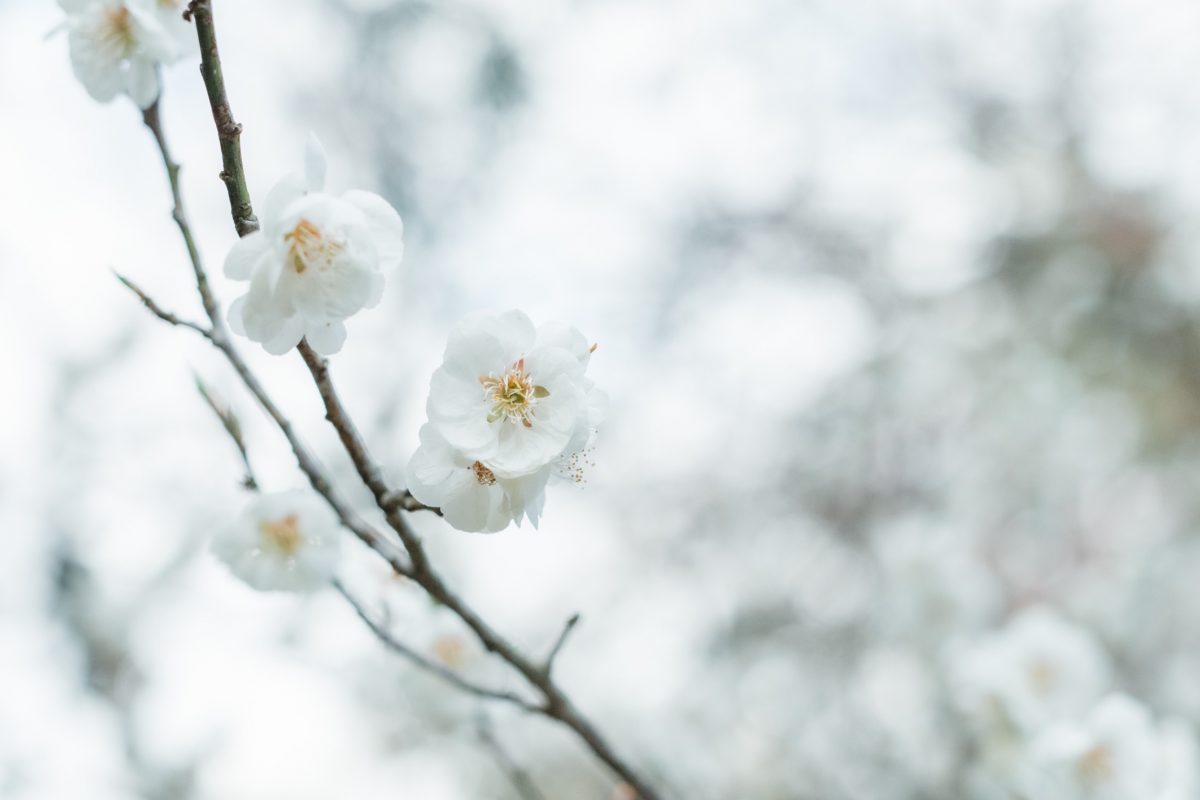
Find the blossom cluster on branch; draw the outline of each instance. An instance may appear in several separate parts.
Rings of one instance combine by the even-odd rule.
[[[67,17],[63,25],[67,33],[73,71],[90,95],[99,102],[108,102],[121,94],[128,94],[141,109],[150,106],[159,96],[159,67],[177,61],[195,47],[190,30],[182,18],[184,0],[58,0]]]

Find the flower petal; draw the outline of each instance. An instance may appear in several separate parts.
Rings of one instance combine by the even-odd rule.
[[[322,144],[315,134],[310,133],[307,139],[305,155],[305,181],[308,191],[312,192],[324,190],[327,168],[327,157]]]
[[[317,353],[324,356],[332,355],[340,351],[345,341],[347,333],[344,323],[340,321],[333,321],[324,323],[308,323],[305,330],[305,338]]]
[[[269,250],[269,244],[264,234],[260,232],[254,232],[236,241],[225,258],[224,266],[224,275],[230,279],[243,281],[251,278],[256,264]]]
[[[283,355],[298,345],[303,336],[305,331],[303,318],[298,315],[294,315],[283,321],[274,335],[262,342],[264,349],[272,355]]]
[[[488,527],[489,520],[498,509],[502,499],[502,491],[495,485],[487,486],[480,484],[470,469],[457,469],[447,483],[441,510],[446,521],[457,529],[469,532],[479,532]]]
[[[401,263],[404,251],[403,238],[404,226],[399,214],[384,198],[371,192],[352,190],[343,194],[341,198],[362,210],[369,234],[375,246],[378,255],[380,268],[385,271],[393,269]]]

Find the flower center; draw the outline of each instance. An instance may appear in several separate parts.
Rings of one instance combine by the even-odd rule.
[[[128,57],[135,48],[135,40],[132,16],[129,9],[122,5],[104,10],[103,23],[99,38],[104,45],[120,57]]]
[[[1114,768],[1112,752],[1105,744],[1098,744],[1087,751],[1077,760],[1076,769],[1081,779],[1088,784],[1097,784],[1108,780],[1113,776]]]
[[[283,236],[288,245],[289,260],[294,271],[298,274],[302,274],[311,267],[320,270],[328,269],[345,249],[344,243],[324,235],[318,226],[303,217],[293,229]]]
[[[264,545],[285,556],[292,556],[298,551],[304,540],[299,528],[299,521],[297,515],[291,514],[279,519],[265,521],[260,524],[260,531]]]
[[[1038,659],[1029,665],[1028,676],[1031,685],[1037,693],[1045,695],[1054,690],[1058,682],[1058,675],[1055,666],[1046,659]]]
[[[493,472],[479,461],[476,461],[470,466],[479,484],[486,486],[490,486],[496,484],[496,478]]]
[[[538,400],[549,396],[549,391],[544,387],[535,385],[526,370],[523,356],[516,362],[502,376],[495,373],[480,377],[479,381],[484,388],[486,398],[491,406],[487,419],[489,423],[504,419],[510,422],[519,422],[526,428],[532,428],[531,416]]]

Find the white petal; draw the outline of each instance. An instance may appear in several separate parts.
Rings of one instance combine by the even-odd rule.
[[[283,355],[298,345],[304,334],[304,320],[298,315],[294,315],[283,322],[278,331],[270,338],[263,342],[264,350],[273,355]]]
[[[294,174],[282,179],[274,186],[265,198],[262,208],[262,217],[265,231],[270,235],[276,233],[280,224],[290,205],[303,196],[305,192],[305,182],[302,176]]]
[[[126,88],[128,93],[139,108],[145,109],[152,105],[158,97],[160,89],[157,68],[153,62],[134,60],[129,63],[129,70],[126,76]]]
[[[386,281],[383,275],[378,273],[371,273],[370,278],[371,282],[367,297],[363,307],[369,309],[373,308],[378,305],[382,297]]]
[[[71,63],[74,74],[93,98],[101,102],[109,102],[124,89],[124,76],[119,62],[112,61],[96,38],[97,32],[82,24],[71,26],[68,32],[68,40]]]
[[[227,320],[231,331],[238,335],[246,336],[246,332],[243,317],[244,307],[246,299],[245,294],[235,299],[227,311]]]
[[[494,316],[485,322],[485,328],[495,336],[502,344],[511,357],[516,358],[532,350],[536,337],[536,332],[531,320],[524,312],[514,309]]]
[[[556,347],[546,347],[535,349],[525,357],[525,366],[528,373],[536,384],[548,386],[563,374],[582,378],[583,367],[575,356],[567,350]]]
[[[256,264],[269,250],[269,244],[264,233],[256,231],[238,240],[231,248],[224,263],[224,275],[231,279],[240,281],[249,280]]]
[[[470,532],[483,531],[488,525],[489,520],[501,502],[501,491],[495,486],[485,486],[479,483],[470,469],[461,469],[456,471],[447,484],[441,509],[447,522],[457,529]]]
[[[340,351],[345,341],[347,333],[345,325],[340,321],[322,323],[308,323],[305,334],[305,338],[317,353],[324,356],[332,355]]]
[[[441,437],[436,435],[430,425],[425,424],[420,431],[421,444],[408,462],[405,472],[405,477],[408,490],[422,503],[436,507],[440,506],[443,502],[446,484],[456,467],[452,452]]]
[[[560,322],[549,322],[540,326],[537,331],[536,348],[547,347],[553,347],[560,348],[569,352],[579,360],[585,366],[591,357],[590,346],[584,336],[578,329]]]
[[[363,212],[368,230],[379,258],[380,268],[386,271],[394,268],[400,264],[404,253],[403,238],[403,223],[398,213],[385,199],[376,194],[364,191],[354,190],[343,193],[342,198],[357,207]]]
[[[307,139],[305,155],[305,179],[308,191],[320,191],[324,189],[327,167],[327,157],[322,144],[315,134],[310,133]]]

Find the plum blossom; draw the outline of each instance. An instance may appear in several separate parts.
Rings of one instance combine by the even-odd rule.
[[[1147,709],[1132,698],[1119,694],[1106,697],[1082,720],[1059,723],[1043,732],[1031,745],[1027,770],[1022,781],[1023,796],[1033,800],[1156,800],[1179,795],[1176,774],[1167,768],[1165,742]]]
[[[378,194],[354,190],[335,197],[324,192],[326,158],[316,137],[309,137],[305,174],[288,176],[273,188],[262,207],[262,229],[240,239],[224,261],[227,278],[250,283],[248,291],[231,305],[228,316],[231,329],[263,345],[271,354],[283,354],[305,338],[318,353],[329,355],[340,351],[346,336],[345,320],[364,308],[374,307],[381,298],[386,272],[399,265],[403,254],[403,224],[397,212]]]
[[[551,470],[548,465],[530,474],[518,477],[499,477],[488,466],[457,451],[440,435],[435,427],[425,424],[420,431],[420,446],[408,463],[406,477],[409,490],[418,500],[427,505],[440,508],[445,519],[457,529],[472,532],[501,530],[514,520],[518,525],[526,515],[535,528],[544,505],[544,491]]]
[[[536,328],[525,313],[515,310],[497,314],[478,313],[468,316],[451,331],[441,367],[433,374],[427,405],[429,423],[446,442],[465,457],[485,464],[497,477],[523,477],[557,461],[557,472],[575,480],[571,459],[587,449],[591,435],[603,412],[604,396],[584,374],[593,348],[576,328],[553,323]]]
[[[179,0],[58,0],[67,17],[65,23],[72,67],[76,76],[91,96],[99,102],[108,102],[121,93],[129,95],[140,108],[147,108],[157,99],[159,92],[158,66],[176,61],[189,50],[190,33],[181,16],[182,8]]]
[[[951,670],[959,702],[976,722],[1024,733],[1036,732],[1049,724],[1082,714],[1107,690],[1111,677],[1111,666],[1105,651],[1088,631],[1068,621],[1049,607],[1033,607],[1022,612],[1002,630],[960,649],[951,656]]]
[[[938,647],[950,640],[976,631],[995,617],[1000,607],[1001,592],[997,580],[961,536],[955,536],[949,529],[930,532],[927,525],[918,520],[901,518],[885,525],[877,532],[875,551],[878,557],[882,580],[881,623],[902,637],[916,640],[931,647]]]
[[[212,545],[213,552],[235,575],[254,588],[267,591],[274,590],[302,593],[313,592],[325,586],[334,575],[340,552],[340,532],[337,518],[324,502],[310,493],[296,490],[255,496],[234,523],[216,535]]]

